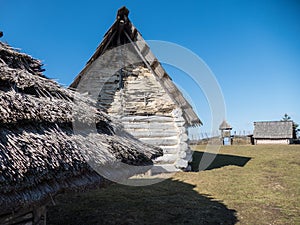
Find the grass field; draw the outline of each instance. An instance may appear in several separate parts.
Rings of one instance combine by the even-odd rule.
[[[223,146],[215,160],[207,170],[198,172],[180,172],[175,174],[170,178],[154,185],[142,187],[132,187],[115,184],[104,189],[96,190],[85,193],[70,193],[58,196],[56,200],[57,205],[49,207],[48,215],[48,224],[70,224],[74,225],[109,224],[233,224],[300,224],[300,145],[291,145],[287,146],[281,145],[273,146]],[[194,155],[193,169],[197,170],[199,161],[202,155],[203,148],[198,146]]]

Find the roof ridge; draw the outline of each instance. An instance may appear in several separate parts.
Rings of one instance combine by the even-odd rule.
[[[69,87],[72,89],[76,89],[82,78],[96,59],[102,55],[108,50],[112,48],[127,44],[131,44],[136,53],[150,70],[150,71],[154,73],[156,79],[166,91],[167,93],[176,104],[179,107],[183,110],[183,115],[186,120],[188,125],[195,126],[202,125],[202,123],[193,109],[190,103],[185,99],[183,95],[177,87],[172,81],[170,77],[166,72],[162,66],[159,61],[154,55],[140,33],[132,23],[131,23],[126,10],[130,11],[125,7],[118,9],[117,18],[113,24],[105,34],[103,39],[98,46],[94,53],[88,61],[86,65],[76,77]],[[167,89],[172,88],[172,93]]]

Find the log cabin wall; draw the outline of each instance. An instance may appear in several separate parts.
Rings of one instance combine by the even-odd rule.
[[[182,110],[178,107],[160,84],[152,73],[142,64],[128,66],[117,72],[112,76],[108,73],[104,73],[95,80],[89,83],[93,85],[97,84],[98,90],[98,106],[106,111],[109,115],[113,116],[122,122],[125,130],[140,140],[146,143],[161,147],[164,151],[164,155],[155,160],[157,166],[153,169],[153,173],[175,171],[187,168],[189,162],[192,158],[192,153],[187,143],[188,139],[187,126],[182,114]],[[95,68],[90,70],[92,74]],[[86,91],[89,91],[87,86]]]
[[[86,94],[98,102],[98,107],[112,115],[122,120],[126,130],[142,141],[162,147],[165,153],[163,157],[156,160],[161,164],[162,170],[175,171],[182,168],[186,169],[191,158],[192,153],[187,144],[187,126],[200,126],[202,123],[192,108],[192,107],[172,81],[171,77],[167,74],[158,60],[154,55],[140,33],[131,22],[128,17],[129,11],[125,6],[118,10],[117,16],[115,21],[105,34],[102,41],[83,69],[76,77],[70,86],[70,88],[75,90],[82,94]]]

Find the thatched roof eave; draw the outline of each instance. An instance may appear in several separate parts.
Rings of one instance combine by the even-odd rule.
[[[41,65],[38,60],[33,59],[25,54],[17,52],[7,45],[0,42],[0,197],[1,213],[20,207],[27,207],[63,190],[83,189],[89,186],[101,186],[107,183],[104,174],[114,174],[116,179],[127,178],[138,173],[143,173],[152,166],[152,159],[162,155],[162,150],[142,143],[121,131],[120,125],[110,120],[109,116],[97,109],[93,101],[69,90],[63,88],[54,81],[48,79],[42,74]],[[120,163],[135,166],[132,170],[121,169]],[[84,126],[75,132],[73,128],[76,123]],[[95,126],[95,131],[90,133],[91,124]],[[99,174],[94,171],[103,172]]]

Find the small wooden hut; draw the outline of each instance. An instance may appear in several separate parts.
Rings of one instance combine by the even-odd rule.
[[[141,34],[131,22],[128,17],[129,12],[126,7],[122,7],[118,11],[116,20],[106,33],[102,41],[95,52],[87,63],[85,67],[74,80],[70,86],[71,89],[75,89],[80,92],[92,95],[96,93],[93,97],[98,99],[99,107],[103,109],[110,115],[120,120],[123,125],[125,130],[143,142],[155,145],[161,147],[164,151],[164,155],[156,160],[156,172],[176,171],[187,168],[189,163],[192,159],[192,152],[188,145],[188,127],[201,125],[201,122],[189,103],[172,81],[157,59],[153,54]]]
[[[95,108],[84,99],[79,99],[74,103],[76,96],[72,92],[61,87],[55,82],[46,78],[42,73],[41,63],[27,55],[17,52],[6,44],[0,42],[0,221],[0,225],[16,224],[37,225],[46,224],[46,210],[45,205],[53,200],[52,196],[63,190],[83,189],[102,186],[110,182],[96,172],[86,161],[92,161],[95,166],[106,168],[112,173],[122,176],[128,177],[138,173],[144,173],[147,167],[136,167],[136,170],[120,171],[120,167],[114,168],[115,163],[122,162],[132,165],[152,165],[151,159],[162,155],[162,151],[157,148],[153,148],[120,132],[123,136],[116,134],[119,126],[113,123],[108,116]],[[92,134],[74,134],[72,127],[74,119],[87,123],[96,123],[98,133]],[[74,112],[78,112],[82,109],[82,115],[73,116]]]
[[[254,144],[291,144],[293,140],[293,122],[291,121],[262,121],[258,122],[254,122],[254,132],[253,136],[254,140]]]

